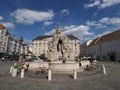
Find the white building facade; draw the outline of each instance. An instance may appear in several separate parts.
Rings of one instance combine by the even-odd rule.
[[[20,54],[21,46],[22,46],[21,43],[20,39],[13,36],[10,36],[9,39],[8,52],[10,55],[15,54]]]
[[[23,54],[27,54],[28,50],[28,45],[26,44],[25,43],[23,39],[24,38],[18,38],[11,35],[5,27],[1,24],[0,25],[0,55],[7,53],[11,55],[14,54],[20,54],[18,55]]]
[[[49,40],[51,40],[52,36],[46,35],[44,36],[39,36],[34,39],[32,43],[32,51],[35,56],[40,56],[41,54],[46,53],[47,55],[48,45]]]
[[[81,50],[81,53],[83,53],[83,55],[88,56],[95,56],[97,60],[112,61],[120,61],[120,30],[113,32],[103,36],[97,38],[93,40],[92,41],[88,46],[86,44],[86,47],[84,47],[86,50],[86,51]],[[83,44],[81,45],[81,49],[83,49]],[[85,52],[85,55],[84,53]]]
[[[0,25],[0,53],[6,53],[8,49],[8,43],[10,34],[1,23]]]
[[[48,54],[49,42],[51,42],[54,38],[53,39],[54,35],[45,35],[43,36],[39,36],[34,39],[33,38],[32,47],[32,51],[35,56],[39,56],[44,53],[47,57]],[[69,41],[69,45],[72,49],[73,56],[76,57],[79,55],[80,51],[80,43],[79,39],[72,35],[66,35],[68,39],[69,37],[70,43]]]

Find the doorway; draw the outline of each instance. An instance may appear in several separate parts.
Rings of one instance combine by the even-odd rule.
[[[114,54],[110,54],[109,56],[109,60],[112,61],[116,61],[116,55]]]

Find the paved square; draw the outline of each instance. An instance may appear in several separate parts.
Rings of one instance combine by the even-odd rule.
[[[77,80],[75,80],[72,78],[72,74],[55,74],[57,73],[52,74],[52,81],[48,81],[47,79],[47,75],[46,73],[42,75],[36,75],[28,73],[27,72],[24,79],[19,78],[21,77],[20,76],[19,74],[18,76],[13,78],[9,73],[10,66],[14,64],[16,62],[0,62],[0,90],[119,90],[120,88],[120,70],[120,63],[115,64],[114,62],[99,62],[99,64],[104,64],[106,68],[107,72],[107,74],[105,75],[100,71],[92,71],[94,72],[89,71],[81,73],[78,73],[78,77]]]

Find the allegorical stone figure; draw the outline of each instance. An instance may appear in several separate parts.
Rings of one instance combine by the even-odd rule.
[[[70,53],[71,53],[70,50],[71,50],[70,45],[69,47],[70,42],[69,38],[65,35],[64,34],[61,29],[59,24],[58,23],[58,27],[56,31],[53,35],[53,37],[51,41],[49,43],[48,50],[49,48],[48,53],[49,54],[51,55],[50,58],[53,58],[53,56],[55,61],[57,59],[58,61],[60,56],[62,60],[69,60],[70,56],[71,56]]]

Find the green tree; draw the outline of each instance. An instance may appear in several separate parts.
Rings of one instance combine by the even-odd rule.
[[[77,61],[79,59],[80,61],[81,57],[83,57],[80,53],[79,54],[76,58]]]
[[[39,56],[37,56],[41,59],[46,60],[46,56],[44,52],[43,54],[42,54]]]

